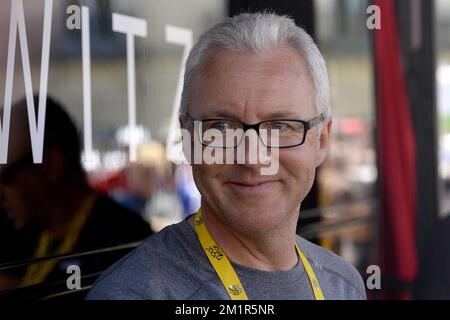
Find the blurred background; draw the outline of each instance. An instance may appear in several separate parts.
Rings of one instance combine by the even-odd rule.
[[[52,10],[51,42],[48,75],[48,93],[67,113],[79,131],[85,181],[74,181],[79,187],[66,189],[52,180],[52,192],[44,192],[45,184],[14,187],[14,178],[23,182],[20,171],[32,165],[23,152],[14,159],[14,146],[22,143],[12,127],[9,137],[9,156],[7,164],[0,164],[0,171],[4,170],[0,184],[0,298],[82,299],[92,283],[104,269],[138,245],[139,241],[170,224],[178,222],[198,209],[200,201],[189,166],[180,162],[175,138],[170,133],[177,129],[174,114],[179,102],[179,83],[185,51],[200,34],[227,16],[266,9],[291,16],[312,35],[326,59],[331,81],[333,117],[333,137],[327,160],[319,169],[313,189],[303,204],[298,227],[298,234],[331,250],[356,266],[365,281],[372,274],[367,272],[369,265],[378,265],[381,271],[381,288],[366,291],[370,299],[450,298],[449,292],[439,286],[450,283],[450,244],[439,233],[450,234],[450,230],[441,230],[450,208],[450,2],[445,0],[378,1],[352,0],[253,1],[249,0],[128,0],[54,0]],[[68,193],[95,194],[94,203],[86,204],[100,219],[86,218],[72,228],[46,233],[37,209],[20,207],[32,193],[42,211],[56,211],[51,200],[67,196],[67,201],[86,203]],[[134,36],[135,68],[136,126],[129,126],[127,62],[127,36],[112,29],[113,12],[141,19],[147,22],[147,37]],[[34,93],[39,93],[45,0],[24,0],[23,4],[32,80]],[[7,0],[0,3],[0,106],[6,94],[7,63],[11,10],[16,0]],[[13,72],[12,117],[26,93],[20,43],[17,39]],[[81,270],[81,290],[68,290],[66,283],[68,265],[79,265]],[[83,6],[89,10],[82,24],[86,28],[68,28],[68,19]],[[373,12],[366,11],[371,4],[380,7],[381,29],[372,30],[367,23]],[[443,281],[422,279],[421,270],[433,270],[442,256],[448,260],[447,270],[441,259],[438,273]],[[83,64],[83,37],[90,36],[85,52],[89,54],[90,68]],[[167,32],[167,26],[179,28],[180,34],[175,41]],[[135,161],[130,161],[130,143],[136,146]],[[90,88],[90,110],[83,95]],[[441,249],[435,254],[429,250],[437,241]],[[90,142],[84,134],[90,127],[92,131]],[[56,197],[58,190],[73,190]],[[117,216],[107,216],[110,211],[117,211]],[[130,231],[137,225],[141,233]],[[89,71],[90,87],[85,81]]]

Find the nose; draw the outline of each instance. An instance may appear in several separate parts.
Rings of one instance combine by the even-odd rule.
[[[244,134],[240,142],[236,148],[235,157],[235,163],[247,166],[254,166],[258,167],[262,165],[266,165],[270,158],[268,155],[270,151],[264,144],[260,138],[256,128],[252,128],[244,129]]]

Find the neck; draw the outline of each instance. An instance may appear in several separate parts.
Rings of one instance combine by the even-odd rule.
[[[266,271],[283,271],[292,269],[297,263],[298,259],[295,247],[296,221],[290,221],[271,230],[258,233],[252,232],[244,233],[236,230],[226,223],[210,210],[206,209],[202,205],[202,215],[208,230],[212,237],[220,248],[224,251],[229,260],[244,266],[255,269]],[[293,214],[291,220],[298,219],[298,209],[297,214]],[[193,226],[193,217],[191,217],[188,222]]]
[[[87,185],[83,182],[77,182],[73,183],[69,183],[65,186],[60,186],[57,192],[53,192],[53,197],[47,201],[48,205],[46,209],[48,219],[47,221],[47,229],[52,236],[56,238],[63,237],[66,233],[70,221],[75,216],[82,205],[85,198],[91,191]]]

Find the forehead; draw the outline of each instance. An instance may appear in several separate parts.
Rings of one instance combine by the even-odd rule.
[[[314,89],[306,60],[291,47],[284,46],[265,53],[241,53],[217,48],[209,49],[204,58],[202,65],[194,79],[193,90],[190,112],[192,116],[215,116],[225,113],[237,118],[266,118],[272,113],[302,117],[314,115]]]

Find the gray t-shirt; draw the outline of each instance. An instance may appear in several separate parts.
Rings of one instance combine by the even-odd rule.
[[[185,219],[183,222],[167,227],[158,233],[151,236],[132,252],[113,265],[98,279],[89,293],[87,299],[229,299],[228,295],[203,250],[196,235],[195,231]],[[353,266],[331,252],[297,236],[297,242],[313,268],[326,299],[366,299],[365,287],[361,276]],[[272,272],[251,269],[233,262],[232,264],[247,294],[249,299],[314,299],[312,289],[307,275],[300,260],[292,270]]]

